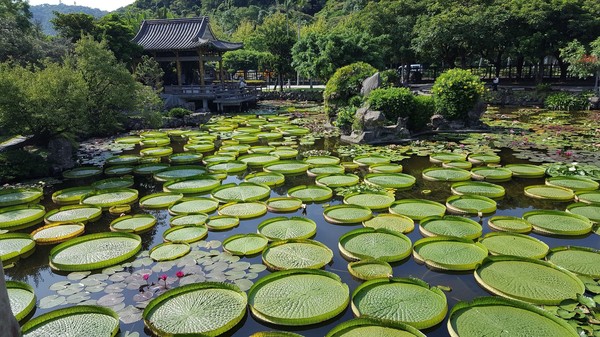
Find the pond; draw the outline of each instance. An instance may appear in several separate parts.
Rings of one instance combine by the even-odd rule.
[[[333,197],[317,202],[304,201],[304,206],[284,213],[270,211],[263,215],[239,221],[239,225],[225,230],[209,230],[206,237],[191,244],[191,254],[171,261],[155,262],[148,255],[152,248],[163,243],[163,234],[172,227],[170,223],[174,217],[165,207],[143,208],[138,201],[131,204],[131,214],[152,214],[158,222],[148,231],[141,233],[141,253],[119,264],[114,268],[98,269],[90,273],[72,273],[52,270],[49,265],[50,250],[57,245],[38,245],[32,255],[16,262],[15,266],[5,271],[8,279],[27,283],[33,287],[38,301],[35,309],[22,322],[50,311],[79,304],[101,304],[115,310],[120,315],[120,334],[126,336],[130,334],[152,335],[145,327],[141,314],[143,307],[167,288],[176,288],[179,284],[208,281],[223,281],[235,284],[246,291],[254,283],[273,272],[264,269],[261,253],[239,258],[223,251],[223,241],[236,234],[256,233],[260,223],[278,217],[297,217],[314,220],[317,233],[309,238],[327,246],[333,253],[333,258],[321,269],[338,275],[352,293],[363,282],[348,272],[348,260],[343,257],[338,246],[339,238],[353,230],[365,228],[360,222],[336,224],[325,219],[324,211],[332,206],[344,204],[344,197],[335,192]],[[385,155],[402,168],[402,173],[415,177],[416,181],[410,188],[391,190],[394,200],[425,199],[443,204],[453,195],[451,181],[433,181],[423,178],[423,170],[443,165],[430,162],[430,154],[441,152],[468,153],[495,153],[500,159],[500,165],[547,162],[557,156],[556,149],[566,150],[565,144],[543,139],[540,131],[528,124],[537,118],[548,124],[547,118],[529,116],[520,124],[512,122],[514,112],[491,111],[488,123],[497,127],[510,127],[511,131],[493,135],[450,135],[412,144],[375,148],[340,144],[336,135],[328,134],[321,129],[311,135],[305,127],[317,123],[318,117],[310,112],[300,116],[304,126],[288,126],[287,117],[245,115],[231,119],[219,118],[209,125],[211,132],[182,135],[172,130],[170,140],[162,145],[163,134],[146,134],[146,146],[121,144],[113,149],[125,149],[117,155],[127,165],[128,155],[139,156],[140,150],[148,152],[148,146],[171,147],[174,153],[202,153],[205,160],[216,152],[225,157],[236,149],[242,157],[248,146],[235,146],[231,139],[254,146],[253,150],[269,152],[268,145],[293,153],[298,150],[298,159],[302,159],[302,154],[320,156],[320,160],[330,160],[325,155],[338,157],[343,162],[353,162],[359,155],[367,154],[367,162]],[[419,263],[411,255],[391,263],[394,277],[408,277],[417,278],[444,290],[449,310],[460,301],[470,301],[478,296],[493,296],[477,283],[472,267],[464,271],[441,271]],[[481,238],[493,232],[488,223],[490,218],[500,216],[520,217],[533,210],[564,210],[575,201],[571,198],[565,201],[542,200],[525,195],[524,187],[545,184],[546,176],[535,178],[514,178],[492,183],[504,187],[505,195],[495,199],[497,210],[487,213],[467,211],[466,217],[481,225]],[[355,317],[349,305],[342,312],[323,322],[304,326],[287,326],[267,323],[249,312],[223,336],[247,336],[260,331],[292,331],[305,336],[323,336],[337,325]],[[579,163],[598,164],[598,153],[584,140],[591,125],[576,131],[578,123],[561,122],[561,133],[568,134],[578,145],[569,144],[568,150],[580,145],[574,156]],[[539,230],[526,234],[542,241],[550,248],[565,246],[579,246],[600,249],[599,234],[590,231],[582,235],[569,236],[541,235]],[[300,173],[285,175],[285,181],[270,189],[268,195],[259,195],[258,200],[287,196],[289,190],[302,185],[315,186],[315,177],[308,175],[304,169]],[[59,207],[50,197],[55,191],[78,186],[88,186],[107,177],[98,175],[90,178],[67,179],[44,190],[44,198],[41,202],[48,212]],[[210,172],[213,178],[223,178],[219,185],[242,183],[249,174],[263,172],[262,166],[269,158],[262,157],[254,165],[235,173]],[[147,175],[133,174],[133,189],[137,190],[139,198],[163,191],[164,182]],[[109,224],[120,216],[104,211],[99,219],[85,224],[85,234],[110,232]],[[428,336],[448,336],[447,314],[443,321],[421,331]],[[369,167],[346,164],[346,174],[354,174],[362,181],[369,172]],[[414,230],[404,234],[414,243],[424,238],[417,219]],[[98,152],[84,159],[91,163],[102,163],[111,149]],[[246,192],[235,191],[222,197],[221,206],[230,199],[247,197]],[[210,197],[212,192],[206,191],[185,197]],[[212,219],[219,212],[210,206],[206,214]],[[386,207],[372,212],[374,216],[390,212]],[[155,295],[145,289],[145,283],[154,284]],[[28,234],[41,225],[15,231]],[[218,133],[224,140],[213,141],[210,135]],[[255,137],[260,126],[263,130],[259,142]],[[525,142],[534,142],[540,146],[519,146]],[[125,143],[137,143],[141,140],[135,136]],[[122,168],[116,172],[130,173],[131,169]],[[161,161],[167,163],[168,150]],[[472,167],[487,167],[476,162]],[[100,149],[104,143],[91,144]],[[202,164],[193,163],[188,165],[197,167]]]

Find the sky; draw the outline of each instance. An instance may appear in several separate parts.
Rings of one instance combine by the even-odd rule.
[[[134,2],[134,0],[62,0],[62,3],[66,5],[76,5],[102,9],[108,11],[112,11],[121,7],[125,6]],[[28,0],[31,6],[43,4],[59,4],[59,0]]]

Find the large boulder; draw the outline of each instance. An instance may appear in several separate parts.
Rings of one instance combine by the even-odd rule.
[[[410,138],[410,131],[406,128],[407,118],[398,118],[396,124],[390,125],[384,114],[380,111],[369,110],[366,106],[362,108],[357,110],[355,117],[363,128],[359,130],[354,129],[350,135],[342,135],[342,140],[349,142],[356,143],[376,144],[385,143],[393,143],[399,140]]]
[[[362,87],[360,92],[362,96],[368,96],[371,91],[380,87],[381,85],[381,79],[380,74],[381,73],[377,72],[375,74],[365,79],[362,83]]]

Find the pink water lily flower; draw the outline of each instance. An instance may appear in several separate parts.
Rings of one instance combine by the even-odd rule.
[[[145,274],[142,276],[145,281],[147,281],[149,279],[150,275],[149,274]]]
[[[177,277],[180,278],[184,277],[185,275],[183,271],[178,271],[176,274]]]

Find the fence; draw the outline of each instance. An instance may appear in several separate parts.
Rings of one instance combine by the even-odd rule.
[[[521,72],[519,77],[517,66],[501,67],[499,74],[501,79],[515,79],[524,80],[524,81],[537,79],[538,72],[541,68],[537,65],[525,65],[521,67]],[[466,68],[472,73],[477,75],[484,80],[491,80],[496,77],[496,67],[493,65],[488,65],[486,66]],[[446,67],[422,67],[420,70],[421,81],[433,81],[444,71],[450,69]],[[559,66],[555,64],[549,64],[541,67],[542,74],[542,78],[546,80],[559,80],[561,75],[561,70]],[[566,78],[571,79],[576,78],[567,71]],[[410,76],[415,76],[414,68]],[[418,76],[413,78],[417,81],[419,81]]]

